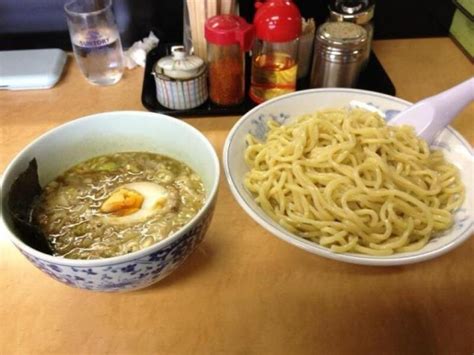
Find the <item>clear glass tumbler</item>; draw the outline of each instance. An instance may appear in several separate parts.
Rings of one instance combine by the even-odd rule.
[[[68,2],[64,5],[72,44],[75,57],[81,71],[88,81],[97,85],[111,85],[117,83],[123,75],[124,65],[121,41],[112,10],[112,0],[73,0]]]

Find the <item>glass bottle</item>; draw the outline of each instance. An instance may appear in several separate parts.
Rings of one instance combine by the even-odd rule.
[[[236,105],[242,102],[245,96],[245,52],[249,50],[253,41],[253,26],[248,24],[243,18],[235,15],[219,15],[211,18],[206,21],[205,28],[205,37],[207,41],[207,47],[209,74],[210,96],[211,101],[217,105],[226,106]]]
[[[298,8],[291,0],[269,0],[263,3],[258,1],[255,5],[257,9],[254,20],[256,35],[252,56],[252,68],[250,92],[250,97],[255,103],[260,103],[270,99],[296,90],[297,69],[298,40],[301,33],[302,19]]]

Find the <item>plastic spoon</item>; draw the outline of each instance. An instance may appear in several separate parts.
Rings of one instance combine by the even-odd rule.
[[[438,133],[453,120],[464,107],[474,100],[474,77],[473,77],[443,92],[420,101],[397,115],[387,123],[391,125],[410,125],[414,127],[417,135],[423,138],[430,144]]]

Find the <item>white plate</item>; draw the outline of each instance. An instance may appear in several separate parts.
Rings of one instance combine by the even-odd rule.
[[[306,113],[311,113],[324,108],[334,107],[361,106],[378,111],[388,120],[402,110],[408,107],[412,103],[390,96],[368,91],[352,89],[336,88],[332,89],[315,89],[298,92],[273,99],[256,107],[241,118],[230,131],[225,143],[223,157],[225,174],[231,190],[238,203],[253,219],[272,234],[285,241],[309,252],[328,258],[351,263],[370,265],[397,265],[413,263],[434,258],[451,250],[470,237],[473,232],[474,207],[473,170],[473,151],[471,146],[460,134],[450,127],[445,128],[431,146],[443,151],[446,159],[456,165],[459,169],[466,188],[466,198],[464,204],[455,214],[455,222],[452,228],[430,240],[424,248],[415,252],[400,253],[388,256],[373,256],[351,253],[335,253],[326,248],[291,233],[286,230],[264,213],[255,202],[253,196],[244,188],[243,181],[244,174],[249,170],[244,160],[244,153],[246,146],[245,137],[249,132],[261,139],[267,132],[266,121],[273,119],[283,123],[289,122],[294,118]]]

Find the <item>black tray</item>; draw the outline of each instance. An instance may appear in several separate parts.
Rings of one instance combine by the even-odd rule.
[[[217,106],[208,100],[200,106],[192,109],[182,110],[175,110],[169,109],[158,103],[156,96],[156,92],[155,79],[151,73],[154,65],[159,58],[170,54],[170,45],[161,44],[148,53],[146,62],[142,92],[142,103],[149,111],[167,114],[173,116],[184,117],[210,116],[242,115],[257,105],[246,95],[246,99],[239,105],[228,107]],[[395,95],[395,88],[389,77],[373,52],[372,52],[366,69],[361,73],[359,81],[356,88],[374,91],[390,95]],[[303,78],[297,82],[297,89],[300,90],[308,88],[308,78]],[[249,58],[247,58],[246,79],[246,91],[248,94],[248,87],[250,77]]]

